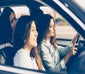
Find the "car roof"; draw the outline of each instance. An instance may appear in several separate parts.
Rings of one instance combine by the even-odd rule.
[[[0,6],[4,6],[2,7],[12,5],[12,6],[15,5],[22,5],[20,4],[28,5],[30,7],[38,7],[44,5],[40,3],[35,1],[36,0],[0,0]]]

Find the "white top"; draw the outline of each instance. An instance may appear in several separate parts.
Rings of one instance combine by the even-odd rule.
[[[26,50],[22,48],[20,50],[19,49],[15,55],[14,60],[14,66],[22,67],[25,68],[34,69],[38,70],[38,68],[35,58],[30,57],[30,52],[29,52]]]

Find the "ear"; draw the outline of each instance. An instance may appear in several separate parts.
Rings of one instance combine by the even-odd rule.
[[[28,40],[27,37],[24,41],[24,44],[26,44]]]
[[[26,39],[25,38],[24,43],[26,43]]]

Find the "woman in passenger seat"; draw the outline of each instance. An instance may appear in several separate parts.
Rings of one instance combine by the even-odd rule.
[[[14,30],[16,23],[16,17],[14,11],[9,7],[5,7],[2,12],[1,14],[0,25],[0,50],[4,56],[5,59],[1,61],[5,64],[8,65],[13,65],[13,59],[15,52],[15,50],[13,44],[13,36]],[[3,62],[4,61],[6,62]]]
[[[39,48],[42,61],[43,64],[46,71],[61,72],[66,72],[66,65],[71,56],[76,54],[77,47],[76,49],[74,45],[73,47],[71,46],[63,47],[56,44],[56,40],[55,27],[54,21],[53,17],[47,14],[43,15],[43,19],[42,17],[43,20],[37,20],[41,23],[36,24],[38,25],[38,45],[39,43],[38,48]]]
[[[17,24],[15,31],[15,35],[14,39],[15,37],[14,41],[16,45],[17,49],[19,49],[16,54],[14,58],[14,66],[16,66],[26,68],[39,70],[43,70],[42,65],[40,65],[36,56],[38,54],[35,53],[36,49],[33,48],[37,46],[37,38],[38,34],[36,26],[36,22],[33,20],[34,19],[29,16],[21,16],[18,21]]]
[[[12,35],[10,36],[12,43],[13,41],[14,32],[16,25],[16,16],[14,11],[12,11],[14,10],[9,7],[5,7],[1,14],[1,17],[2,21],[1,19],[2,23],[2,27],[6,29],[8,29],[7,27],[11,27],[10,28]],[[7,31],[8,30],[6,30],[6,31]]]

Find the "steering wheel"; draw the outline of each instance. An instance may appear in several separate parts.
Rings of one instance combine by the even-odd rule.
[[[76,40],[76,43],[79,43],[80,35],[79,33],[78,36]]]

